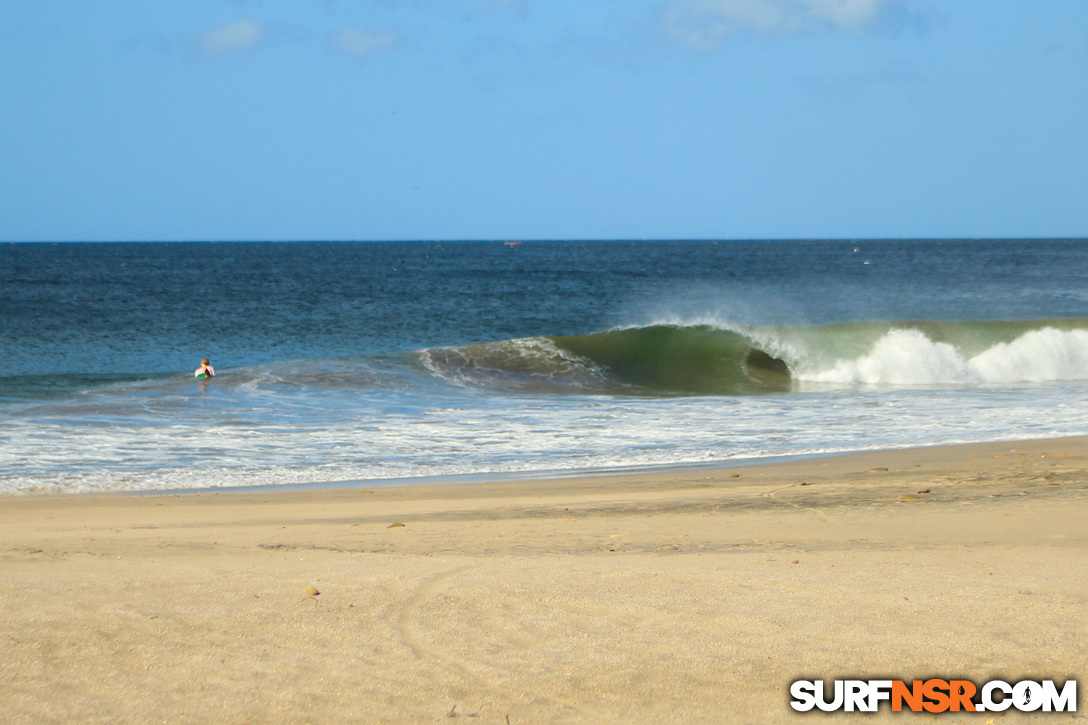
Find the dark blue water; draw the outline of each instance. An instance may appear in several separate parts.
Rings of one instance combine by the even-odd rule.
[[[1088,241],[1084,240],[950,241],[722,242],[307,243],[0,244],[0,488],[70,490],[262,483],[608,466],[622,462],[664,464],[966,439],[1081,432],[1079,356],[1088,310]],[[221,375],[201,386],[189,377],[202,357],[209,357]],[[1052,397],[1065,405],[1061,421],[1042,406]],[[866,429],[857,413],[888,410]]]
[[[366,355],[533,336],[587,334],[673,312],[690,315],[730,313],[738,324],[819,323],[877,319],[1017,319],[1088,316],[1088,243],[1079,241],[981,242],[883,242],[550,242],[508,247],[498,243],[308,243],[0,244],[0,343],[6,375],[73,373],[143,374],[187,370],[205,354],[228,366],[246,366],[279,360]]]

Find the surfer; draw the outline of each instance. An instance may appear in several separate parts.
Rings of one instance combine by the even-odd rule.
[[[200,378],[208,378],[216,376],[214,369],[210,364],[209,359],[205,358],[201,360],[201,366],[197,368],[194,373],[195,377]]]

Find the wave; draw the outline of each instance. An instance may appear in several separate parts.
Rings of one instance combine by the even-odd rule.
[[[120,396],[151,404],[164,395],[186,401],[193,389],[209,386],[222,395],[254,395],[273,393],[282,403],[286,396],[375,390],[437,393],[450,384],[465,389],[538,395],[577,394],[674,396],[697,395],[738,395],[819,391],[870,386],[998,385],[1088,380],[1088,318],[1023,321],[957,322],[935,321],[869,322],[816,325],[746,327],[721,324],[657,324],[608,330],[584,335],[532,337],[346,359],[290,360],[222,370],[214,381],[202,383],[187,373],[96,375],[68,374],[0,377],[0,403],[79,397],[92,406]]]
[[[557,344],[553,338],[539,337],[422,350],[419,354],[419,361],[427,371],[439,379],[459,385],[493,387],[529,392],[605,389],[613,385],[613,377],[606,367]]]
[[[494,387],[525,392],[592,392],[608,394],[734,394],[790,390],[791,380],[787,362],[762,348],[745,333],[706,326],[653,325],[648,327],[619,329],[585,335],[528,338],[421,351],[423,366],[435,376],[460,385]]]
[[[926,386],[1037,383],[1088,379],[1088,318],[1023,321],[954,322],[940,321],[870,322],[829,325],[764,327],[662,324],[609,330],[585,335],[539,337],[424,350],[419,353],[421,362],[430,374],[458,385],[526,391],[564,391],[664,395],[730,395],[812,390],[848,386]]]

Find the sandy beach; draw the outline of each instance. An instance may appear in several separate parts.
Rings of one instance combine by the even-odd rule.
[[[0,711],[12,722],[187,722],[758,723],[800,720],[931,722],[930,715],[796,715],[789,709],[789,684],[798,678],[847,678],[1078,679],[1088,687],[1088,438],[885,451],[744,467],[518,483],[150,496],[15,496],[0,501],[0,683]],[[938,722],[1085,722],[1084,694],[1076,714],[940,715]]]

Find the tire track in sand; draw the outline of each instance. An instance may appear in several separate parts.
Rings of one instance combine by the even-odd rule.
[[[427,578],[409,599],[397,609],[390,613],[388,619],[397,630],[402,640],[418,660],[425,662],[429,661],[461,677],[476,683],[480,688],[504,700],[510,700],[510,694],[500,685],[474,672],[455,661],[426,646],[414,632],[419,627],[418,614],[424,604],[452,580],[479,567],[473,564],[454,568]],[[538,693],[535,699],[546,701],[565,708],[599,723],[620,722],[609,716],[546,694]]]

